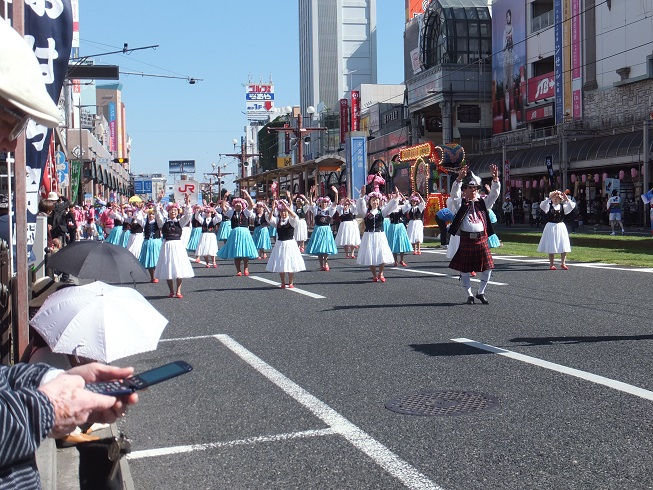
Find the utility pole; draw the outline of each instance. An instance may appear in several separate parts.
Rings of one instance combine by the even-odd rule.
[[[303,161],[303,142],[304,137],[309,136],[311,132],[326,131],[327,127],[313,127],[307,128],[303,127],[303,122],[302,115],[298,114],[296,118],[297,120],[297,127],[291,127],[289,126],[281,128],[268,128],[268,132],[273,132],[271,131],[289,133],[296,137],[298,142],[297,149],[297,164],[301,164]]]
[[[258,153],[248,153],[246,150],[245,138],[241,136],[241,149],[240,153],[224,154],[220,154],[220,156],[224,156],[237,158],[240,162],[241,166],[241,179],[245,179],[246,175],[245,169],[246,165],[245,164],[248,158],[258,156],[262,156]],[[226,173],[221,175],[227,175]]]
[[[215,177],[217,178],[218,190],[219,198],[222,198],[222,192],[221,194],[222,186],[222,177],[235,174],[231,173],[223,173],[220,167],[217,172],[209,173],[205,173],[204,175],[209,177],[209,182],[210,194],[212,197],[212,187],[213,185],[212,178]]]

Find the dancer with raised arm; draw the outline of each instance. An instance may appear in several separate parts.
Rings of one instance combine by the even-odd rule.
[[[340,217],[340,222],[337,234],[335,239],[337,247],[343,247],[345,252],[345,258],[355,259],[354,251],[360,245],[361,239],[358,223],[355,219],[357,211],[356,201],[345,196],[340,202],[336,209]],[[338,194],[336,190],[336,201]]]
[[[294,238],[298,244],[300,252],[304,253],[305,243],[308,239],[308,229],[305,217],[309,207],[309,200],[302,194],[295,196],[295,212],[297,216],[297,221],[294,230]],[[312,207],[312,202],[310,204]]]
[[[156,219],[164,240],[158,259],[154,276],[155,279],[165,279],[168,285],[170,298],[183,298],[181,287],[184,278],[194,277],[194,272],[189,260],[186,249],[181,240],[182,228],[191,221],[191,213],[188,203],[190,197],[186,196],[186,205],[182,208],[176,203],[172,203],[167,206],[167,217],[160,203],[158,206]]]
[[[222,215],[216,212],[215,208],[208,205],[203,208],[198,209],[194,216],[195,220],[200,223],[201,231],[201,235],[196,252],[197,257],[204,257],[206,268],[217,268],[216,256],[218,252],[218,246],[217,237],[215,232],[222,219]]]
[[[409,221],[408,222],[407,230],[408,238],[413,247],[415,255],[421,255],[421,244],[424,240],[424,232],[423,217],[426,204],[421,194],[417,192],[413,192],[403,210]],[[442,233],[446,234],[446,230]]]
[[[218,257],[222,259],[233,259],[237,272],[237,276],[249,276],[248,264],[250,259],[255,259],[258,255],[252,236],[249,230],[249,220],[253,213],[254,203],[247,191],[243,190],[242,195],[246,198],[234,198],[232,201],[232,207],[228,209],[226,200],[223,200],[222,209],[224,214],[231,222],[231,231],[228,239],[226,243],[218,252]]]
[[[489,304],[485,292],[494,265],[488,242],[488,235],[494,234],[488,212],[499,197],[500,187],[497,165],[491,165],[492,179],[492,185],[489,194],[482,199],[477,192],[481,185],[481,181],[466,165],[461,168],[458,176],[451,189],[451,210],[456,215],[449,229],[450,235],[460,235],[460,242],[456,252],[448,267],[461,272],[461,281],[467,293],[467,304],[474,304],[475,297],[485,304]],[[471,276],[474,271],[481,273],[481,279],[476,296],[472,295]]]
[[[571,247],[567,228],[564,222],[564,215],[571,213],[575,207],[575,203],[562,191],[556,190],[549,193],[549,197],[540,203],[540,207],[546,216],[546,225],[536,251],[549,254],[550,270],[556,270],[554,263],[555,254],[560,254],[561,258],[561,269],[568,270],[566,263],[566,256],[571,251]]]
[[[223,203],[228,203],[229,192],[225,192],[223,199],[217,203],[218,205],[217,211],[222,215],[222,220],[219,226],[219,229],[217,235],[217,239],[225,244],[229,237],[231,230],[231,221],[224,213],[223,208]]]
[[[338,253],[332,230],[331,225],[336,209],[336,204],[331,202],[330,198],[325,196],[317,199],[316,204],[312,209],[314,216],[315,225],[311,236],[306,247],[306,252],[310,254],[318,256],[320,267],[322,271],[329,271],[328,256]],[[315,194],[315,187],[311,187],[311,194]],[[332,187],[332,190],[336,188]]]
[[[414,251],[410,241],[404,221],[404,212],[408,204],[401,193],[397,191],[396,193],[390,195],[391,198],[397,201],[396,209],[388,214],[390,221],[389,229],[386,233],[389,245],[394,257],[394,267],[400,266],[408,266],[404,260],[405,253]]]
[[[358,265],[368,265],[372,274],[372,282],[385,282],[384,271],[385,264],[393,263],[393,255],[388,243],[383,227],[384,217],[394,211],[398,205],[396,199],[391,200],[381,210],[380,206],[382,194],[375,191],[366,195],[366,187],[362,186],[358,204],[359,214],[364,216],[365,229],[356,261]]]
[[[253,217],[254,225],[253,240],[258,253],[257,259],[267,259],[267,251],[272,249],[270,229],[270,224],[268,216],[274,214],[267,205],[265,201],[256,201],[255,212]]]
[[[292,211],[291,206],[287,201],[281,200],[274,203],[273,208],[277,210],[278,216],[274,216],[274,211],[268,211],[269,222],[277,228],[277,239],[265,269],[270,272],[279,272],[281,283],[281,288],[294,288],[294,273],[306,270],[305,264],[298,245],[294,237],[294,229],[298,220],[297,215]]]
[[[149,272],[152,284],[160,282],[155,276],[155,270],[162,246],[161,231],[156,219],[156,209],[153,203],[147,209],[145,222],[143,228],[143,242],[140,254],[139,261]]]

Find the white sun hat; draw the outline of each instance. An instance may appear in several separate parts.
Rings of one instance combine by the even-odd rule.
[[[34,53],[26,41],[6,22],[0,19],[0,98],[4,98],[17,108],[25,112],[35,121],[49,127],[58,127],[62,114],[46,90],[41,69]]]

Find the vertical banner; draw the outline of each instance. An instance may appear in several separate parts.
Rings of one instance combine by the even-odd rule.
[[[546,165],[548,178],[550,187],[554,189],[556,188],[555,183],[554,173],[553,166],[553,157],[550,155],[545,157],[545,163]]]
[[[555,103],[555,120],[556,124],[563,122],[564,109],[563,90],[563,64],[562,60],[563,56],[562,13],[562,0],[554,0],[554,51]]]
[[[108,113],[109,117],[108,120],[110,132],[110,149],[112,153],[116,153],[118,151],[117,138],[117,112],[116,103],[112,101],[108,105]]]
[[[343,145],[345,142],[345,137],[348,130],[348,99],[340,99],[340,145]]]
[[[360,131],[360,91],[351,91],[351,131]]]
[[[504,172],[504,184],[505,194],[508,195],[510,194],[510,164],[509,160],[505,160],[504,165],[503,174]]]
[[[366,176],[367,170],[366,166],[367,158],[367,135],[360,133],[350,135],[347,141],[346,149],[347,161],[347,177],[348,195],[352,197],[357,197],[361,188],[366,184]]]
[[[572,80],[571,67],[571,7],[570,0],[562,0],[563,18],[562,28],[563,36],[562,44],[563,48],[563,57],[562,61],[563,71],[563,100],[564,104],[563,115],[565,119],[571,117],[572,89],[571,78]]]
[[[46,88],[54,103],[58,104],[69,60],[72,42],[72,10],[70,0],[60,0],[56,2],[25,2],[25,39],[32,48],[40,66]],[[28,255],[32,256],[31,250],[36,232],[36,215],[38,211],[39,191],[46,188],[43,181],[48,160],[48,156],[53,130],[30,120],[26,132],[26,169],[28,177],[27,188],[27,213]]]
[[[580,119],[582,116],[582,102],[581,45],[581,0],[572,0],[571,11],[572,15],[571,22],[571,61],[572,95],[572,113],[573,119]]]
[[[78,195],[81,176],[81,162],[78,160],[72,160],[70,163],[70,196],[69,198],[71,202],[76,203],[78,202]]]

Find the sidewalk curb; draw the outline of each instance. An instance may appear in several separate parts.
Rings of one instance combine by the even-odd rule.
[[[126,457],[124,455],[120,460],[119,464],[121,477],[122,481],[122,488],[125,490],[135,490],[135,489],[128,462]],[[118,437],[121,431],[120,431],[115,423],[110,425],[110,429],[113,437]]]

